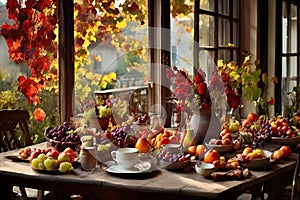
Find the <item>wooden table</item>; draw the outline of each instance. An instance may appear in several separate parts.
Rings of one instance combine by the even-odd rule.
[[[87,199],[107,199],[111,200],[118,199],[128,199],[132,200],[137,199],[156,199],[215,199],[235,199],[246,191],[260,189],[261,184],[267,186],[270,199],[276,199],[276,197],[287,184],[291,185],[298,155],[294,153],[290,159],[279,164],[274,165],[272,170],[260,171],[251,171],[253,175],[249,179],[238,181],[231,181],[215,182],[212,180],[204,178],[191,169],[185,172],[172,172],[159,168],[153,172],[142,176],[128,177],[121,177],[112,175],[106,172],[98,166],[96,170],[92,172],[83,171],[80,167],[75,168],[72,173],[60,175],[48,174],[42,173],[32,170],[28,163],[20,162],[14,162],[5,158],[5,155],[17,154],[17,150],[9,152],[0,153],[0,189],[1,199],[7,199],[8,193],[12,186],[16,184],[43,190],[51,190],[68,194],[79,194],[90,197]],[[39,147],[45,147],[45,143],[41,143]]]

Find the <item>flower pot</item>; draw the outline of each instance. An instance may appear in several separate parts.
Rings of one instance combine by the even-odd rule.
[[[194,145],[203,144],[204,139],[207,134],[208,128],[209,128],[212,114],[212,110],[210,109],[202,109],[197,112],[194,112],[190,120],[190,126],[193,130],[194,134],[194,140],[192,144]]]

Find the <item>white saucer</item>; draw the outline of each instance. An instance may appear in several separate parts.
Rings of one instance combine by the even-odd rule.
[[[113,161],[109,161],[103,164],[107,166],[107,167],[106,171],[110,173],[115,173],[124,174],[143,173],[148,171],[151,167],[151,163],[146,161],[142,162],[142,161],[136,164],[133,168],[129,169],[125,169],[121,167],[114,162]]]

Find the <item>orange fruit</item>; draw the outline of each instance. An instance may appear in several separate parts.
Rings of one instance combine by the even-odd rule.
[[[136,147],[139,151],[139,153],[146,153],[150,151],[150,145],[149,141],[145,138],[139,138],[136,143],[135,145],[135,149]]]

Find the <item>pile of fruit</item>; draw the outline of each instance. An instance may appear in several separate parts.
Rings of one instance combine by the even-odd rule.
[[[72,165],[74,162],[76,155],[76,154],[71,148],[67,147],[63,152],[59,152],[57,148],[53,147],[49,147],[44,149],[36,148],[25,147],[25,148],[19,150],[19,156],[23,159],[29,159],[30,164],[33,169],[35,169],[45,171],[58,171],[64,173],[69,171],[73,169]]]
[[[289,121],[288,119],[281,116],[275,116],[269,119],[262,115],[263,116],[258,116],[254,113],[250,113],[247,118],[243,124],[242,129],[252,134],[254,142],[269,141],[272,137],[281,138],[292,138],[296,137],[300,135],[297,131],[293,130],[293,126],[291,126]]]
[[[64,122],[63,124],[53,128],[51,127],[47,128],[45,131],[45,137],[52,145],[53,146],[59,149],[60,151],[63,150],[68,147],[72,148],[74,151],[81,143],[80,137],[76,130],[71,126],[69,122]]]

